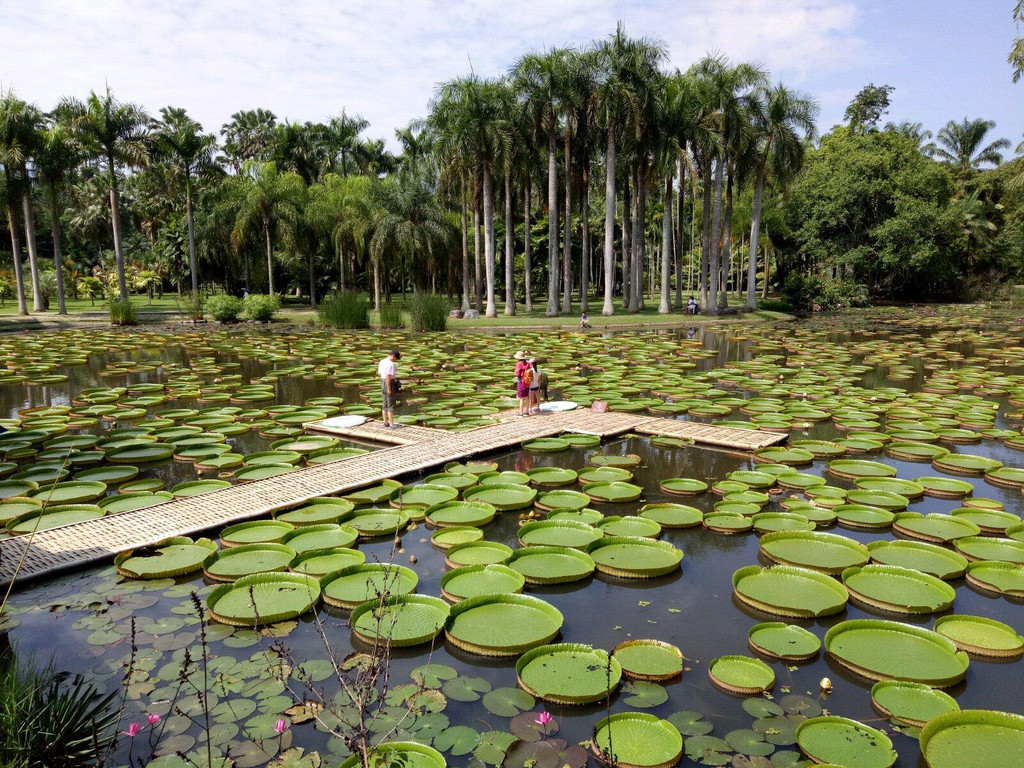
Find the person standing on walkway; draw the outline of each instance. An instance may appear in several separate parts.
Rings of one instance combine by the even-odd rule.
[[[528,361],[532,375],[529,390],[530,399],[529,408],[529,413],[540,413],[541,373],[536,358],[532,358]]]
[[[381,380],[382,398],[382,419],[385,426],[389,428],[395,428],[394,415],[396,395],[399,387],[395,363],[402,357],[399,350],[393,349],[388,356],[382,359],[378,365],[378,374]]]

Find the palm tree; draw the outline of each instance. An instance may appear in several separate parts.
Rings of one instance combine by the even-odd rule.
[[[470,154],[480,171],[484,222],[486,287],[486,317],[497,317],[494,295],[495,249],[493,188],[493,170],[507,152],[511,133],[504,116],[508,113],[507,104],[511,97],[511,90],[501,81],[482,79],[472,75],[442,84],[432,104],[433,119],[445,136],[441,141],[449,145],[451,153],[457,147]]]
[[[275,235],[293,235],[303,206],[306,190],[302,178],[294,172],[279,173],[276,164],[272,162],[262,163],[249,162],[244,165],[239,180],[243,190],[243,195],[232,237],[236,244],[241,244],[257,230],[261,231],[265,240],[268,275],[268,294],[276,294],[273,269],[273,248]]]
[[[980,119],[971,120],[964,118],[962,122],[950,121],[936,134],[937,144],[932,154],[943,162],[954,167],[961,175],[977,169],[986,163],[998,166],[1002,161],[1001,150],[1010,149],[1010,142],[1004,138],[1000,138],[984,146],[988,133],[996,127],[995,121]]]
[[[536,136],[546,135],[548,154],[548,295],[546,316],[558,315],[558,202],[557,137],[559,117],[560,100],[564,92],[568,61],[573,52],[565,48],[552,50],[541,54],[534,53],[526,55],[517,62],[512,71],[516,91],[525,102],[527,111]]]
[[[0,101],[0,160],[4,167],[5,200],[12,245],[12,250],[19,314],[24,315],[28,314],[24,285],[21,256],[21,245],[18,227],[18,201],[20,188],[22,181],[15,176],[16,171],[25,167],[28,153],[21,117],[23,113],[25,103],[16,97],[12,91],[6,91]]]
[[[809,96],[788,89],[781,85],[758,89],[752,102],[752,119],[756,151],[755,166],[755,180],[748,260],[746,310],[756,310],[756,271],[762,209],[762,202],[765,180],[769,173],[783,187],[796,176],[802,165],[806,140],[813,139],[816,132],[815,120],[819,109],[817,103]]]
[[[884,130],[896,133],[914,141],[918,147],[919,151],[928,156],[932,156],[936,147],[931,141],[933,134],[930,130],[926,130],[921,122],[902,121],[898,123],[889,122],[885,124]]]
[[[41,132],[36,146],[34,158],[37,170],[47,189],[49,201],[54,261],[57,282],[56,289],[59,314],[67,314],[63,268],[63,259],[61,243],[62,235],[60,194],[84,158],[83,148],[57,110],[50,118],[47,125]]]
[[[161,110],[161,121],[156,124],[151,138],[154,154],[157,158],[169,161],[184,181],[188,238],[189,261],[193,294],[199,292],[199,282],[194,227],[194,187],[196,179],[215,174],[220,168],[215,159],[217,144],[214,135],[204,133],[200,124],[189,117],[184,109],[166,107]]]
[[[369,127],[370,123],[360,115],[350,116],[343,109],[340,115],[330,119],[326,127],[325,136],[325,142],[329,148],[333,165],[340,165],[339,169],[342,177],[348,176],[350,170],[349,165],[353,159],[358,160],[363,148],[359,135]],[[355,162],[352,170],[358,170]]]
[[[366,231],[372,217],[370,210],[370,178],[363,176],[351,176],[345,177],[332,173],[326,175],[321,182],[309,187],[309,202],[306,208],[306,218],[315,229],[328,236],[335,249],[339,266],[339,289],[343,291],[347,289],[345,261],[347,245],[351,244],[356,254],[362,254]]]
[[[233,114],[230,121],[222,126],[221,133],[224,137],[224,151],[230,159],[236,173],[240,171],[243,164],[248,161],[268,162],[271,157],[277,122],[276,116],[272,111],[261,109],[239,111]]]
[[[60,107],[70,119],[83,144],[104,164],[106,168],[112,233],[114,242],[118,286],[121,299],[127,299],[128,295],[125,274],[125,259],[122,241],[120,199],[117,171],[119,166],[141,166],[146,162],[148,145],[147,137],[150,120],[141,107],[130,103],[123,103],[115,99],[108,86],[103,96],[93,91],[85,103],[67,99]]]

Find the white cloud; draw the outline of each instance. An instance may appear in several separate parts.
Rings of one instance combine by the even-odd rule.
[[[811,77],[850,66],[864,47],[856,32],[858,13],[852,0],[669,0],[618,2],[611,0],[381,0],[369,3],[317,0],[295,0],[289,4],[264,0],[179,0],[175,3],[134,0],[0,0],[0,23],[5,31],[5,44],[0,49],[0,75],[5,86],[47,109],[64,95],[84,96],[108,82],[119,98],[139,102],[152,111],[169,104],[187,107],[210,130],[216,130],[235,110],[262,106],[292,120],[322,120],[344,108],[371,120],[370,134],[391,139],[393,129],[424,113],[438,83],[474,68],[479,74],[500,74],[527,50],[569,44],[581,46],[612,33],[618,20],[624,20],[629,34],[657,36],[669,46],[672,67],[684,68],[707,51],[720,51],[734,59],[755,60],[792,85],[803,86]]]

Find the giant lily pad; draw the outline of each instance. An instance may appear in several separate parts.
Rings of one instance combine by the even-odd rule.
[[[543,510],[565,509],[578,510],[587,508],[591,502],[590,497],[583,493],[561,488],[541,494],[536,500],[536,508]]]
[[[195,541],[186,537],[175,537],[164,541],[150,549],[130,550],[120,554],[115,559],[115,565],[120,575],[133,579],[157,579],[172,578],[201,570],[204,559],[216,550],[216,544],[208,539],[199,539]]]
[[[801,750],[815,762],[841,765],[847,768],[891,768],[897,757],[890,739],[880,731],[850,719],[834,716],[820,716],[803,721],[797,729],[797,743]]]
[[[512,549],[506,545],[497,542],[483,541],[471,541],[465,543],[453,544],[446,553],[446,564],[450,567],[458,567],[468,565],[480,565],[494,563],[506,563],[513,554]]]
[[[311,577],[294,573],[258,573],[215,588],[207,597],[207,604],[211,617],[220,622],[237,626],[264,626],[292,619],[311,609],[320,598],[320,586],[318,581]]]
[[[637,500],[643,492],[643,489],[630,483],[620,482],[595,482],[584,485],[584,493],[593,500],[600,502],[627,502]]]
[[[296,555],[294,550],[281,544],[250,544],[230,548],[209,555],[202,563],[204,574],[210,579],[216,581],[234,581],[241,577],[262,572],[285,571]]]
[[[623,768],[670,768],[679,762],[683,749],[683,740],[678,730],[669,722],[647,713],[626,712],[613,715],[600,721],[595,725],[590,748],[604,764],[613,765]]]
[[[683,672],[683,655],[677,647],[662,641],[650,639],[627,640],[616,646],[612,655],[620,665],[624,674],[632,678],[649,681],[659,681],[670,680]]]
[[[781,622],[766,622],[754,626],[748,632],[748,643],[753,650],[768,657],[788,661],[805,661],[816,657],[821,647],[821,641],[812,633],[801,627]]]
[[[696,479],[684,478],[669,478],[661,481],[659,485],[660,489],[665,493],[673,495],[694,496],[699,495],[707,491],[708,485],[704,482]]]
[[[220,539],[223,546],[232,547],[248,544],[267,543],[281,543],[286,534],[295,529],[290,523],[274,520],[261,520],[244,522],[229,526],[221,531]]]
[[[1019,764],[1020,755],[1024,753],[1024,719],[1021,715],[985,710],[964,710],[940,715],[928,721],[921,733],[920,744],[922,755],[930,768],[1013,768]]]
[[[463,498],[468,501],[482,502],[488,504],[501,511],[512,511],[526,508],[532,504],[537,494],[536,490],[524,485],[499,484],[481,485],[470,488],[463,492]]]
[[[452,527],[441,528],[435,531],[431,535],[431,543],[440,549],[446,550],[458,544],[480,541],[485,537],[483,531],[476,527],[470,526],[450,526]]]
[[[417,586],[418,576],[415,571],[400,565],[381,563],[366,563],[352,565],[330,573],[323,577],[320,582],[325,603],[340,608],[353,608],[361,603],[387,597],[412,593]]]
[[[313,499],[305,505],[275,514],[275,519],[289,523],[297,527],[333,523],[339,523],[347,519],[354,506],[349,500],[335,498]]]
[[[523,574],[528,584],[546,584],[567,583],[581,580],[591,575],[595,568],[595,562],[589,554],[571,548],[546,546],[529,546],[511,552],[507,560],[508,566]]]
[[[637,537],[608,536],[591,544],[586,550],[594,561],[598,570],[609,575],[625,578],[651,578],[667,574],[679,568],[683,557],[683,552],[670,543]]]
[[[953,641],[958,648],[976,656],[1000,658],[1016,658],[1024,654],[1024,638],[1008,625],[997,620],[984,617],[965,615],[951,615],[938,618],[934,626],[935,631]]]
[[[898,471],[893,467],[879,462],[855,459],[836,459],[828,463],[828,470],[831,474],[848,479],[855,479],[870,477],[894,477]]]
[[[661,526],[657,522],[643,517],[633,516],[615,516],[606,516],[594,526],[608,536],[656,538],[661,532]]]
[[[910,614],[939,612],[951,607],[955,598],[955,589],[936,577],[913,569],[876,563],[860,567],[851,567],[842,572],[843,581],[854,600],[885,611]]]
[[[338,570],[365,562],[366,556],[363,552],[346,547],[328,549],[310,550],[297,555],[289,565],[289,570],[319,578]]]
[[[393,507],[400,508],[407,506],[415,506],[428,507],[457,499],[459,493],[458,489],[445,485],[433,485],[424,483],[417,485],[408,485],[394,491],[391,497],[390,502]]]
[[[446,637],[455,645],[467,651],[487,656],[503,656],[516,655],[548,642],[558,634],[563,620],[562,614],[547,602],[534,597],[512,594],[479,596],[462,601],[453,606],[445,628]]]
[[[442,630],[449,613],[449,606],[443,599],[430,596],[409,594],[393,596],[383,601],[369,601],[357,606],[351,614],[350,623],[354,634],[365,642],[373,644],[381,640],[387,640],[395,647],[419,645],[433,640]]]
[[[892,527],[901,534],[916,539],[936,543],[944,543],[971,536],[977,536],[980,532],[980,528],[970,521],[947,515],[933,513],[926,515],[915,512],[904,512],[895,516]]]
[[[1024,597],[1024,565],[989,561],[981,561],[968,564],[966,575],[967,581],[981,590],[1013,597]]]
[[[910,568],[933,575],[945,580],[959,578],[965,574],[968,562],[965,557],[935,544],[913,541],[889,541],[883,540],[869,543],[867,547],[874,562]]]
[[[734,594],[743,602],[759,610],[772,614],[796,617],[815,617],[829,615],[840,612],[845,606],[848,596],[847,588],[830,577],[810,569],[781,565],[765,568],[754,565],[738,569],[733,575]]]
[[[32,509],[14,517],[6,523],[6,530],[13,535],[21,535],[30,534],[80,522],[102,518],[105,514],[104,510],[95,505],[87,504],[66,504]]]
[[[520,686],[533,696],[559,704],[585,704],[606,699],[618,685],[622,672],[619,662],[604,651],[587,645],[571,643],[540,646],[528,651],[517,661],[516,668],[517,678]]]
[[[38,490],[27,492],[28,496],[49,504],[73,504],[90,502],[106,494],[106,483],[98,481],[68,481],[43,485]]]
[[[496,511],[494,506],[480,501],[445,501],[428,507],[425,513],[427,522],[437,527],[466,526],[480,526],[485,525],[493,520]]]
[[[585,549],[589,544],[603,537],[603,532],[588,524],[566,520],[544,520],[529,522],[519,528],[519,540],[523,546],[544,546],[567,547],[577,549]]]
[[[785,531],[765,534],[760,541],[760,549],[763,554],[774,562],[814,569],[833,575],[840,573],[846,568],[866,564],[870,558],[868,547],[845,536],[820,532],[798,531]]]
[[[522,574],[506,566],[498,564],[462,566],[446,573],[441,579],[441,589],[444,597],[453,602],[488,594],[514,594],[522,592],[525,580]]]
[[[707,668],[711,681],[718,687],[731,693],[742,695],[757,695],[771,689],[775,681],[774,671],[761,660],[737,655],[730,655],[713,659]]]
[[[952,641],[930,630],[896,622],[872,619],[846,621],[832,627],[825,635],[825,646],[828,654],[853,672],[873,680],[900,680],[925,683],[937,687],[947,687],[955,684],[964,678],[969,662],[967,655],[957,649]]]
[[[1024,563],[1024,543],[1013,539],[1005,538],[994,538],[978,536],[970,536],[956,539],[953,543],[956,551],[963,555],[970,561],[997,561],[1010,562],[1019,564]]]
[[[444,758],[437,750],[419,743],[411,742],[388,741],[380,744],[374,749],[369,761],[370,768],[386,768],[397,765],[406,768],[446,768],[446,762]],[[351,756],[342,763],[338,768],[363,768],[362,755],[357,754]]]
[[[872,702],[877,710],[896,724],[921,728],[929,720],[936,716],[961,709],[954,698],[926,684],[891,680],[876,682],[871,689]]]
[[[657,503],[643,505],[638,512],[640,517],[656,522],[663,528],[688,528],[700,525],[703,520],[703,512],[693,507],[681,504],[669,503]]]
[[[404,511],[396,510],[370,508],[355,510],[350,518],[346,520],[346,524],[357,530],[360,536],[367,539],[392,535],[405,528],[409,521],[409,517]]]
[[[526,473],[530,479],[530,483],[539,486],[559,486],[568,485],[576,482],[578,476],[574,470],[557,467],[540,467],[531,470]]]

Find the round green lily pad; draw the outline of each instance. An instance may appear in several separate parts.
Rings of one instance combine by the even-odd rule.
[[[352,502],[344,499],[327,497],[313,500],[301,506],[275,514],[275,519],[292,524],[297,527],[333,523],[340,523],[349,517],[349,513],[355,508]]]
[[[595,725],[590,748],[604,764],[616,765],[622,768],[670,768],[679,762],[683,749],[683,739],[676,727],[667,721],[647,713],[622,712],[601,720]]]
[[[482,502],[490,505],[500,511],[513,511],[530,507],[537,495],[537,491],[525,485],[498,484],[494,485],[480,485],[467,489],[463,493],[463,498],[468,501]]]
[[[506,545],[497,542],[485,541],[472,541],[451,545],[446,554],[445,563],[450,567],[458,567],[466,565],[478,565],[494,563],[506,563],[513,554],[512,549]]]
[[[844,621],[832,627],[825,635],[825,647],[829,655],[854,672],[873,681],[892,679],[923,683],[938,687],[947,687],[955,684],[964,678],[969,662],[967,655],[957,649],[952,641],[930,630],[897,622],[873,619]]]
[[[831,763],[849,768],[890,768],[895,762],[897,755],[888,736],[878,730],[849,719],[835,716],[819,716],[804,721],[796,730],[797,743],[801,750],[816,763]]]
[[[364,602],[392,596],[411,594],[418,584],[418,576],[415,571],[400,565],[384,563],[364,563],[349,566],[325,575],[320,582],[325,603],[340,608],[352,608]]]
[[[991,561],[980,561],[967,564],[966,578],[969,583],[982,590],[1012,597],[1024,597],[1024,565]]]
[[[442,631],[449,614],[449,605],[439,597],[409,594],[393,596],[383,601],[371,601],[360,604],[351,612],[350,623],[353,633],[361,640],[371,645],[387,639],[393,647],[413,646],[431,641]]]
[[[446,637],[455,645],[464,650],[486,656],[501,656],[518,655],[532,648],[547,643],[557,635],[562,625],[563,615],[548,603],[535,597],[514,594],[481,595],[461,601],[453,606],[445,626]]]
[[[584,485],[584,492],[592,501],[619,503],[633,501],[639,498],[643,491],[639,486],[623,482],[609,482],[605,483],[595,482]]]
[[[816,617],[834,614],[843,610],[849,595],[846,588],[829,576],[810,569],[781,565],[765,568],[752,565],[737,570],[733,575],[733,590],[738,599],[754,608],[770,614],[797,617]]]
[[[1024,652],[1024,638],[1007,624],[990,618],[967,615],[950,615],[937,618],[934,627],[934,631],[952,640],[958,648],[976,656],[1008,659],[1020,657]]]
[[[472,526],[450,526],[452,527],[441,528],[433,532],[431,536],[431,543],[440,549],[445,550],[450,548],[455,545],[470,542],[481,541],[484,537],[483,531],[476,527]]]
[[[341,548],[353,546],[359,535],[355,529],[347,525],[340,525],[331,523],[316,525],[310,525],[291,530],[284,535],[280,541],[300,554],[313,550]]]
[[[565,547],[539,546],[529,546],[510,552],[507,562],[508,566],[523,574],[528,584],[551,584],[575,582],[586,578],[592,574],[595,569],[594,559],[585,552]]]
[[[521,526],[519,530],[519,541],[524,546],[544,546],[567,547],[577,549],[584,549],[591,543],[599,539],[604,535],[602,531],[588,524],[566,520],[543,520],[529,522]]]
[[[815,658],[821,647],[821,641],[812,633],[801,627],[781,622],[765,622],[754,626],[748,632],[748,643],[752,650],[774,659],[778,659],[791,662],[804,661]]]
[[[368,539],[392,535],[405,528],[409,521],[409,515],[402,510],[369,508],[355,510],[345,524],[350,526],[358,531],[360,537]]]
[[[589,545],[587,552],[594,561],[597,569],[603,573],[622,578],[637,579],[652,578],[670,573],[679,568],[683,557],[683,552],[670,543],[639,537],[608,536]]]
[[[738,695],[757,695],[771,689],[775,682],[775,673],[767,664],[757,659],[736,655],[730,655],[713,659],[707,668],[711,681],[719,688]]]
[[[669,478],[660,481],[659,486],[663,492],[672,495],[694,496],[699,495],[707,491],[708,487],[707,483],[696,479],[684,478]]]
[[[1021,715],[987,710],[964,710],[940,715],[929,720],[920,734],[920,746],[922,755],[930,768],[1015,768],[1019,763],[1020,755],[1024,753],[1024,719]]]
[[[625,641],[616,646],[612,655],[620,665],[624,674],[635,679],[651,681],[662,681],[672,679],[683,672],[683,655],[677,647],[663,641],[650,639],[639,639]]]
[[[295,573],[257,573],[217,587],[207,596],[207,604],[211,617],[219,622],[236,626],[264,626],[292,619],[311,609],[320,598],[320,584],[315,578]]]
[[[934,513],[925,515],[915,512],[905,512],[896,515],[893,521],[894,530],[906,536],[919,540],[935,543],[946,543],[961,538],[972,536],[977,536],[980,532],[980,528],[969,521],[949,515]]]
[[[319,578],[338,570],[365,562],[366,556],[364,552],[346,547],[315,550],[311,550],[298,554],[289,565],[289,570]]]
[[[638,515],[642,518],[656,522],[663,528],[688,528],[698,526],[703,522],[703,513],[698,509],[687,505],[671,503],[656,503],[643,505],[638,511]]]
[[[427,507],[425,513],[426,521],[437,527],[464,526],[472,526],[476,527],[485,525],[493,520],[496,511],[494,506],[480,501],[446,501]]]
[[[853,600],[885,611],[910,614],[940,612],[951,607],[955,598],[955,589],[936,577],[910,568],[875,563],[867,565],[848,568],[842,574],[843,581]]]
[[[199,539],[195,541],[186,537],[176,537],[164,541],[152,548],[126,551],[115,558],[115,567],[122,576],[133,579],[156,579],[173,578],[200,570],[204,561],[216,548],[216,544],[208,539]]]
[[[653,520],[637,516],[606,516],[594,526],[608,536],[629,536],[649,538],[656,538],[661,532],[661,525]]]
[[[970,536],[954,539],[953,544],[956,551],[963,555],[970,561],[1000,561],[1020,564],[1024,562],[1024,543],[1011,538],[997,538],[978,536]]]
[[[774,562],[814,569],[833,575],[841,573],[845,568],[866,564],[871,557],[868,548],[859,542],[844,536],[821,532],[799,531],[784,531],[765,534],[760,541],[760,550],[768,558]]]
[[[489,594],[516,594],[522,592],[525,582],[523,575],[509,567],[497,564],[466,566],[454,569],[442,576],[440,584],[443,596],[452,602],[456,602],[469,598]]]
[[[202,563],[204,574],[210,579],[216,581],[234,581],[241,577],[262,572],[285,571],[296,556],[295,551],[281,544],[250,544],[234,547],[210,554]]]
[[[405,768],[446,768],[446,762],[444,758],[437,750],[419,743],[411,742],[388,741],[379,744],[370,759],[370,764],[376,768],[385,768],[385,766],[401,766]],[[343,762],[338,768],[362,768],[363,763],[361,754],[354,754]]]
[[[539,495],[536,500],[535,505],[538,509],[548,511],[556,509],[569,510],[579,510],[587,508],[591,502],[591,498],[584,493],[563,488],[559,488]]]
[[[567,441],[557,438],[540,438],[522,443],[523,449],[530,452],[543,453],[551,453],[564,451],[569,449],[570,445]]]
[[[937,545],[918,541],[883,540],[870,542],[867,546],[873,562],[910,568],[933,575],[945,580],[959,578],[965,574],[968,562],[966,558],[959,554]]]
[[[586,704],[606,699],[617,686],[622,674],[622,670],[617,660],[606,652],[587,645],[572,643],[539,646],[528,651],[516,663],[516,672],[519,685],[528,693],[535,697],[558,704],[573,705]]]
[[[526,473],[530,479],[530,483],[536,485],[545,487],[569,485],[577,481],[578,477],[577,473],[572,470],[559,467],[541,467],[530,470]]]
[[[290,523],[276,520],[261,520],[259,521],[249,521],[229,526],[221,531],[220,537],[221,543],[224,547],[233,547],[245,544],[268,543],[280,543],[286,534],[295,529]]]
[[[915,727],[923,727],[925,723],[934,717],[953,711],[959,711],[960,707],[951,696],[926,684],[889,680],[875,683],[871,690],[872,703],[879,712],[897,724]]]

